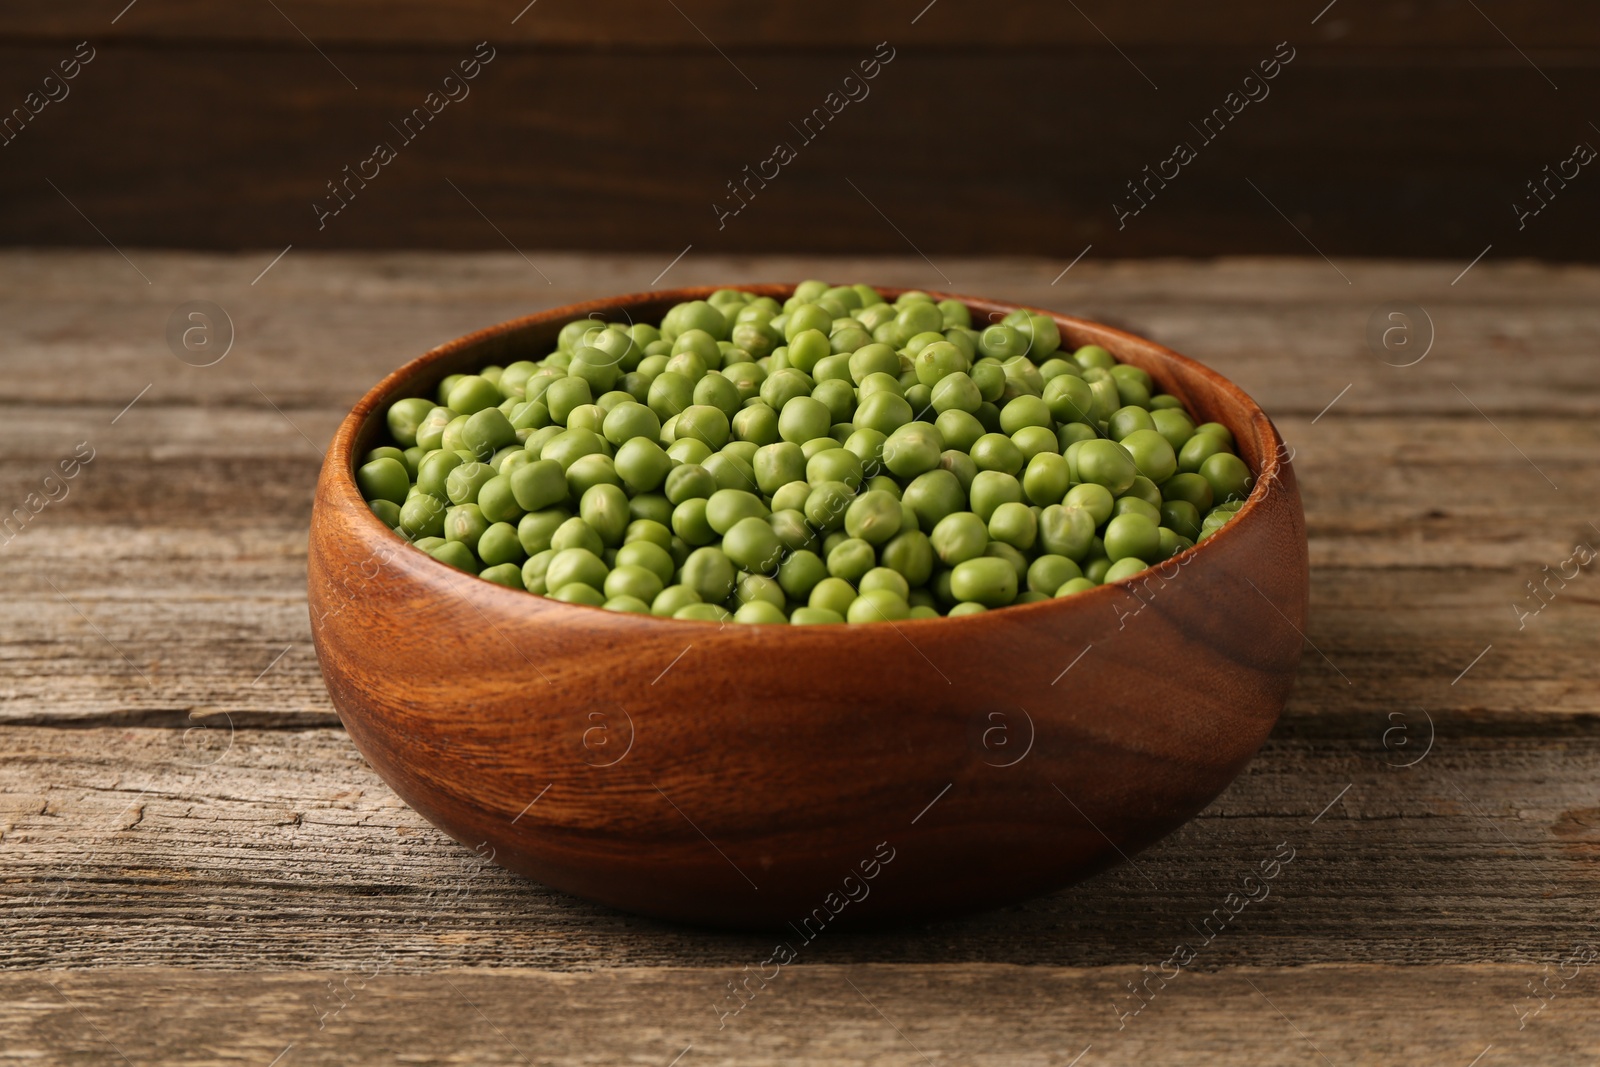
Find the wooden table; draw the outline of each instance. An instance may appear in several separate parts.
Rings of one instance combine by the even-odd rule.
[[[768,956],[772,939],[673,927],[607,911],[483,865],[400,803],[355,752],[334,718],[311,650],[303,587],[306,522],[321,449],[347,405],[398,362],[468,329],[578,297],[648,288],[668,258],[531,254],[549,285],[519,255],[314,255],[295,249],[257,280],[273,253],[209,257],[143,252],[0,254],[0,510],[14,518],[0,551],[0,968],[0,1063],[344,1064],[362,1062],[509,1064],[1435,1064],[1588,1063],[1599,1043],[1600,737],[1600,597],[1574,545],[1600,545],[1599,270],[1482,261],[1457,279],[1463,264],[1303,260],[1115,263],[1049,261],[701,259],[691,254],[670,269],[673,284],[827,277],[955,289],[1070,311],[1137,329],[1217,367],[1261,401],[1295,448],[1311,536],[1312,606],[1304,665],[1281,723],[1255,762],[1204,814],[1135,861],[1070,890],[991,914],[914,929],[822,937],[734,1017],[718,1018],[731,979]],[[1292,848],[1294,861],[1174,978],[1150,978],[1263,860]],[[194,299],[222,305],[237,337],[220,363],[221,326],[207,351],[168,350],[168,315]],[[1420,363],[1428,325],[1414,314],[1411,348],[1368,346],[1368,324],[1387,301],[1421,305],[1437,337]],[[1537,615],[1526,584],[1561,570]],[[45,482],[61,460],[91,450],[71,479]]]

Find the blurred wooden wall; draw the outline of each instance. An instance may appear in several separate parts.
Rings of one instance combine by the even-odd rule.
[[[0,244],[102,245],[183,247],[502,248],[769,250],[905,253],[1027,253],[1069,259],[1092,242],[1097,256],[1260,252],[1472,257],[1492,242],[1497,254],[1594,259],[1600,225],[1600,167],[1567,163],[1579,142],[1600,143],[1600,11],[1583,0],[1298,0],[1294,3],[1074,0],[755,3],[744,0],[377,0],[54,0],[0,7],[0,116],[13,115],[86,40],[95,58],[49,91],[61,97],[6,128],[0,148]],[[1192,128],[1285,41],[1296,57],[1208,144]],[[393,128],[486,40],[495,58],[407,144]],[[809,144],[793,129],[887,40],[895,58]],[[780,141],[797,153],[737,216],[718,219],[728,183],[768,159]],[[1132,205],[1126,182],[1161,164],[1185,140],[1198,155],[1120,227],[1115,202]],[[380,141],[397,154],[331,218],[326,184],[371,156]],[[1526,183],[1544,180],[1538,214]],[[1550,184],[1546,166],[1576,175]]]

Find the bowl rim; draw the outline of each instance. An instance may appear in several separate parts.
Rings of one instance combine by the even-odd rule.
[[[1135,575],[1101,584],[1072,596],[1011,605],[963,616],[886,620],[892,628],[977,627],[992,619],[1038,620],[1051,608],[1102,603],[1174,563],[1181,569],[1207,551],[1206,546],[1220,538],[1241,536],[1239,528],[1261,512],[1262,502],[1290,465],[1281,436],[1261,407],[1238,385],[1206,365],[1137,334],[1091,320],[1011,302],[915,287],[873,286],[890,301],[906,292],[923,292],[936,300],[952,299],[987,315],[1022,310],[1050,317],[1059,327],[1068,326],[1151,349],[1155,355],[1195,375],[1242,407],[1264,446],[1251,490],[1233,518],[1208,537]],[[356,440],[371,417],[382,418],[388,405],[405,397],[391,393],[431,365],[451,359],[479,344],[531,327],[584,318],[641,304],[701,300],[722,289],[736,289],[781,299],[791,293],[798,282],[696,286],[635,292],[554,307],[484,327],[431,348],[387,374],[358,400],[336,428],[322,467],[333,475],[329,502],[364,526],[364,532],[387,536],[414,550],[415,544],[381,521],[364,500],[355,481]],[[509,610],[520,604],[546,611],[568,609],[614,618],[620,614],[599,606],[574,604],[481,580],[475,593],[501,601]],[[729,622],[640,616],[652,625],[725,629]],[[418,565],[436,568],[440,580],[466,574],[418,549]],[[828,628],[742,624],[736,629],[764,635]],[[1234,426],[1227,427],[1237,443],[1240,436]]]

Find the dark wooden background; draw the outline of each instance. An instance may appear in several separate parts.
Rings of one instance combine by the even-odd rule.
[[[1588,0],[1334,0],[1187,2],[908,0],[769,4],[689,0],[391,0],[56,0],[0,8],[0,114],[9,113],[80,40],[92,42],[96,60],[0,154],[0,244],[205,248],[530,248],[883,253],[1025,253],[1069,259],[1092,242],[1097,257],[1278,253],[1431,257],[1465,261],[1492,244],[1494,255],[1590,260],[1600,216],[1600,176],[1584,171],[1520,231],[1512,206],[1529,182],[1584,140],[1600,146],[1600,18]],[[1111,206],[1127,179],[1159,160],[1281,40],[1296,48],[1296,60],[1140,215],[1119,232]],[[354,164],[484,39],[498,50],[464,102],[451,105],[320,233],[311,205],[345,164]],[[719,232],[711,206],[746,163],[755,164],[881,40],[896,48],[896,60],[740,215]]]

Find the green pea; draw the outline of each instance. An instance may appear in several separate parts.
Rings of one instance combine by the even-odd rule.
[[[636,437],[628,440],[618,449],[614,462],[614,470],[628,491],[635,494],[650,492],[660,487],[673,467],[672,458],[655,441],[645,437]]]
[[[937,302],[937,306],[943,317],[945,327],[962,326],[970,326],[972,320],[969,311],[965,305],[954,299],[944,299]]]
[[[991,470],[983,470],[975,476],[969,490],[971,510],[986,523],[999,505],[1009,502],[1022,502],[1023,490],[1020,482],[1010,474]]]
[[[394,529],[400,525],[400,506],[391,501],[383,499],[375,499],[367,502],[370,510],[387,526]]]
[[[1046,453],[1060,456],[1060,448],[1056,433],[1047,427],[1035,426],[1024,426],[1011,436],[1012,441],[1023,457],[1025,465],[1038,455]]]
[[[1033,456],[1029,461],[1021,482],[1025,496],[1032,504],[1042,507],[1060,503],[1071,486],[1070,468],[1064,457],[1057,453],[1042,452]]]
[[[1112,582],[1135,576],[1148,568],[1148,564],[1138,557],[1125,557],[1115,561],[1109,565],[1102,580],[1106,583]]]
[[[780,487],[772,493],[771,507],[774,512],[789,511],[803,511],[812,488],[804,479],[789,482]]]
[[[469,503],[451,507],[445,510],[443,525],[443,535],[447,540],[464,543],[469,550],[476,551],[479,538],[487,530],[489,523],[477,505]]]
[[[887,437],[883,447],[883,462],[897,477],[909,479],[938,468],[941,454],[946,446],[936,426],[922,422],[912,422],[897,428]]]
[[[925,584],[932,574],[935,556],[930,537],[921,531],[904,529],[885,544],[879,553],[883,566],[900,574],[910,585],[919,587]]]
[[[1071,558],[1054,554],[1044,554],[1031,561],[1027,574],[1027,589],[1032,592],[1042,593],[1047,596],[1058,595],[1058,590],[1069,581],[1082,578],[1081,568]]]
[[[584,547],[572,547],[556,551],[547,563],[544,578],[547,588],[560,590],[571,584],[580,583],[598,591],[604,588],[609,569],[596,552]]]
[[[385,457],[363,464],[356,473],[356,480],[365,500],[377,499],[390,501],[398,506],[406,501],[411,482],[403,462],[392,458]]]
[[[847,381],[836,380],[819,381],[814,388],[810,399],[822,404],[828,413],[830,427],[838,423],[848,421],[853,415],[856,408],[856,397],[855,390]]]
[[[737,521],[724,535],[722,547],[727,557],[740,567],[755,574],[776,570],[785,548],[768,522],[759,517],[749,517]]]
[[[1137,514],[1156,524],[1160,523],[1161,513],[1159,508],[1140,498],[1131,496],[1117,498],[1114,504],[1113,511],[1113,518],[1127,514]]]
[[[717,489],[708,499],[706,507],[706,518],[712,529],[719,535],[725,535],[741,520],[748,517],[763,519],[769,514],[769,510],[757,494],[736,489]]]
[[[802,606],[794,609],[789,616],[789,622],[793,625],[841,624],[846,621],[845,617],[838,612],[824,608]]]
[[[605,610],[637,614],[650,614],[650,605],[644,601],[632,596],[624,595],[607,599],[602,606]]]
[[[598,533],[582,517],[571,517],[562,522],[551,535],[551,547],[559,551],[571,548],[583,548],[598,556],[604,551],[605,545]]]
[[[1178,452],[1178,470],[1185,473],[1198,473],[1203,463],[1213,455],[1228,454],[1228,445],[1217,434],[1197,432],[1189,438]]]
[[[784,510],[773,512],[766,520],[787,551],[798,551],[804,549],[814,549],[819,542],[801,510]]]
[[[977,385],[967,373],[958,371],[945,376],[932,386],[930,401],[935,411],[941,414],[951,411],[975,412],[983,402],[982,394]]]
[[[683,501],[674,508],[671,523],[673,532],[691,546],[702,546],[709,545],[718,538],[716,532],[711,526],[707,517],[707,501],[703,498],[693,498]]]
[[[579,515],[600,537],[603,543],[613,547],[622,544],[625,532],[630,521],[630,515],[627,495],[620,487],[610,484],[596,484],[585,490],[580,499]]]
[[[750,401],[731,418],[731,433],[737,440],[751,442],[759,446],[769,445],[780,441],[778,414],[762,400]]]
[[[913,509],[921,529],[931,530],[945,516],[964,509],[966,502],[966,493],[957,477],[950,472],[941,468],[925,472],[914,478],[904,491],[902,501]]]
[[[732,592],[736,577],[734,565],[720,548],[702,547],[694,550],[685,561],[680,572],[680,582],[698,592],[704,602],[717,603],[727,598]]]
[[[1168,440],[1154,429],[1137,429],[1125,435],[1119,442],[1132,458],[1140,474],[1159,484],[1171,477],[1177,470],[1177,456]]]
[[[738,489],[754,493],[758,488],[752,466],[736,453],[724,451],[714,454],[706,459],[703,466],[712,476],[719,488]]]
[[[618,569],[628,567],[645,569],[655,575],[663,585],[670,580],[676,569],[672,556],[665,547],[653,541],[641,540],[627,541],[616,550],[615,565]],[[653,596],[645,599],[653,601]]]
[[[496,475],[484,482],[478,491],[476,502],[482,513],[490,523],[517,521],[525,511],[519,504],[514,495],[510,478],[504,475]]]
[[[1168,501],[1181,500],[1189,503],[1202,514],[1210,510],[1214,499],[1214,495],[1210,482],[1198,473],[1180,473],[1174,475],[1161,485],[1162,498]]]
[[[1223,500],[1235,499],[1242,500],[1248,496],[1253,480],[1250,470],[1240,458],[1231,453],[1220,452],[1207,457],[1200,466],[1199,473],[1211,486],[1214,496]],[[1205,434],[1204,439],[1218,439],[1210,434]],[[1200,434],[1194,439],[1202,439]]]
[[[392,437],[405,449],[418,444],[418,430],[436,406],[433,402],[424,398],[407,398],[394,402],[386,412],[386,423]]]
[[[470,415],[482,410],[496,407],[504,398],[498,387],[492,382],[480,375],[466,375],[459,378],[450,389],[446,405],[454,412],[465,415]]]
[[[890,494],[882,490],[874,489],[862,493],[850,503],[845,516],[845,528],[851,538],[858,539],[870,545],[884,544],[901,530],[902,514],[900,501]],[[829,569],[833,569],[832,556]]]
[[[673,506],[663,493],[640,493],[629,499],[629,517],[636,522],[640,520],[651,520],[663,528],[670,528],[670,519]]]
[[[602,437],[590,430],[581,428],[572,428],[561,431],[545,441],[540,451],[539,458],[557,462],[566,470],[584,456],[607,454],[608,446]]]
[[[970,452],[971,458],[980,471],[1002,472],[1007,475],[1014,475],[1021,471],[1024,461],[1023,453],[1009,437],[1001,433],[986,433],[973,444]]]
[[[1217,422],[1208,422],[1197,425],[1194,432],[1207,434],[1217,438],[1229,449],[1234,448],[1235,442],[1233,434],[1226,426]]]
[[[935,553],[946,567],[953,567],[967,560],[981,557],[988,542],[988,527],[983,518],[972,512],[961,511],[947,515],[934,526],[930,535],[930,543]]]
[[[800,444],[827,435],[833,420],[828,407],[820,401],[810,396],[798,396],[789,400],[779,412],[779,435],[785,441]]]
[[[855,587],[843,579],[831,576],[821,580],[814,586],[808,599],[808,607],[832,611],[842,619],[856,598]]]
[[[940,467],[952,473],[962,485],[964,491],[969,491],[972,483],[979,471],[969,455],[948,448],[941,456]]]
[[[1016,598],[1018,586],[1016,570],[1006,560],[994,557],[980,556],[956,564],[951,572],[951,591],[959,600],[976,602],[987,607],[1000,607],[1010,603]]]
[[[852,452],[839,446],[820,451],[808,459],[806,466],[806,480],[814,486],[827,482],[841,482],[852,488],[859,486],[863,479],[863,466],[861,460]]]
[[[993,511],[988,524],[988,533],[991,540],[1008,544],[1024,552],[1032,547],[1037,537],[1037,520],[1032,510],[1025,504],[1014,502],[1000,503]]]
[[[826,562],[830,575],[852,582],[857,581],[876,564],[876,555],[871,544],[859,538],[847,537],[827,553]]]
[[[713,450],[718,450],[728,442],[731,430],[728,417],[721,409],[708,405],[695,404],[684,409],[677,419],[675,432],[677,436],[699,440]]]
[[[777,569],[777,582],[789,599],[805,602],[817,584],[828,577],[828,571],[821,558],[812,550],[799,550],[784,556]]]
[[[676,612],[690,605],[704,602],[698,592],[688,586],[680,584],[665,587],[651,603],[650,613],[657,617],[670,618],[675,616]]]
[[[442,438],[445,428],[457,417],[457,413],[445,406],[438,406],[429,411],[417,428],[416,442],[419,446],[431,451],[442,447]]]
[[[504,413],[492,406],[469,416],[462,431],[464,445],[481,459],[486,460],[498,450],[516,442],[516,432]]]
[[[1043,509],[1038,520],[1038,540],[1046,553],[1057,555],[1076,561],[1083,561],[1088,555],[1095,537],[1096,521],[1092,514],[1080,506],[1051,505]]]
[[[936,418],[934,424],[947,448],[956,450],[968,454],[974,445],[986,432],[984,427],[970,412],[963,410],[948,410],[940,413]]]
[[[846,620],[851,623],[893,622],[907,619],[910,615],[910,608],[905,600],[892,591],[884,588],[864,591],[851,603],[846,613]]]
[[[658,574],[644,567],[626,565],[613,568],[604,578],[603,590],[607,598],[632,597],[643,603],[649,603],[664,590],[663,581]]]
[[[694,382],[683,374],[672,370],[664,370],[651,381],[647,391],[646,405],[660,418],[667,419],[677,415],[693,405]]]
[[[856,426],[871,428],[888,436],[899,427],[913,421],[915,413],[912,407],[903,397],[885,390],[878,390],[864,397],[859,405],[853,421]]]
[[[1146,560],[1158,557],[1160,543],[1158,523],[1143,514],[1130,514],[1116,515],[1107,523],[1104,538],[1106,554],[1113,561],[1131,558]]]
[[[1007,543],[991,540],[984,550],[984,556],[1004,560],[1012,567],[1019,589],[1021,589],[1026,579],[1028,561],[1024,553]]]
[[[1082,443],[1077,454],[1076,463],[1079,474],[1083,481],[1100,485],[1115,495],[1121,494],[1131,486],[1139,471],[1131,455],[1121,444],[1108,440],[1098,439]]]
[[[614,460],[609,456],[597,453],[580,457],[572,462],[565,472],[570,496],[580,499],[587,490],[596,485],[605,484],[620,487],[623,481],[616,470]]]
[[[550,598],[567,603],[596,607],[603,607],[606,598],[599,590],[580,582],[573,582],[556,588],[548,594]]]
[[[841,530],[844,525],[846,513],[855,496],[852,487],[844,482],[824,480],[816,483],[808,495],[803,509],[806,517],[813,527],[823,532]]]
[[[506,564],[521,564],[527,556],[518,536],[517,529],[507,522],[495,522],[489,526],[479,538],[477,546],[477,554],[484,564],[491,566]],[[521,588],[522,584],[519,576],[517,587]]]
[[[918,382],[931,388],[941,382],[947,376],[960,373],[964,377],[971,364],[960,348],[944,339],[940,333],[926,334],[929,339],[914,349],[913,366]]]
[[[707,498],[717,490],[716,480],[704,467],[693,463],[686,463],[671,470],[664,480],[665,497],[674,505],[678,505],[689,499],[700,498]]]
[[[435,559],[461,571],[473,574],[478,573],[479,563],[472,551],[465,543],[457,540],[449,540],[429,550],[428,554]]]
[[[462,463],[448,473],[445,480],[446,496],[455,505],[474,503],[482,486],[497,475],[489,465],[473,461]]]
[[[1176,453],[1195,433],[1195,425],[1186,412],[1179,408],[1157,408],[1149,412],[1152,427],[1166,439]]]
[[[553,536],[563,523],[573,517],[566,508],[553,508],[546,510],[529,512],[520,519],[517,526],[518,539],[525,553],[531,557],[550,548]]]
[[[756,600],[741,604],[732,617],[733,621],[746,624],[787,624],[789,620],[782,608],[762,600]]]

